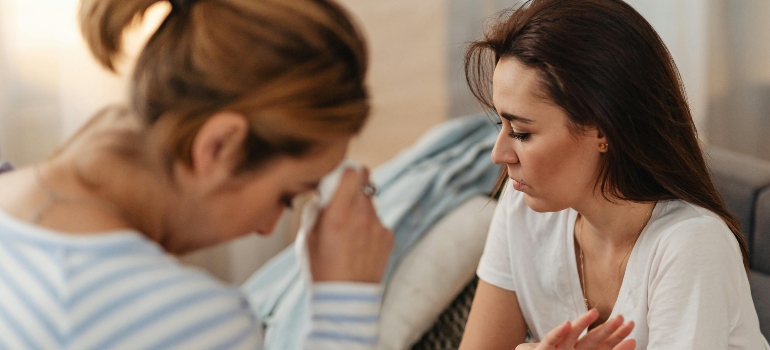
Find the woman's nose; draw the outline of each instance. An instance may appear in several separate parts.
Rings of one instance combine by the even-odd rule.
[[[258,233],[262,235],[267,235],[273,232],[278,224],[283,213],[286,211],[282,208],[272,215],[268,215],[263,217],[263,221],[257,230]]]
[[[514,149],[513,144],[513,140],[506,133],[501,131],[498,136],[492,151],[491,155],[492,161],[496,164],[513,164],[518,163],[518,157]]]

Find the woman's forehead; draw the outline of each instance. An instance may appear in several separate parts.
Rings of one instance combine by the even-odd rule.
[[[498,113],[503,117],[509,116],[518,117],[519,121],[536,118],[545,109],[560,108],[551,101],[543,97],[542,91],[543,86],[540,74],[538,70],[526,66],[514,58],[504,58],[497,63],[493,77],[493,102]]]

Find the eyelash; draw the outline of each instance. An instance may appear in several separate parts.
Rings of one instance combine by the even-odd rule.
[[[513,132],[509,133],[509,136],[520,141],[524,141],[528,139],[530,135],[530,133],[520,133],[511,131]],[[497,125],[502,126],[502,121],[498,122],[497,121]]]
[[[528,139],[530,135],[530,133],[522,133],[512,132],[508,135],[511,137],[520,141],[524,141]]]

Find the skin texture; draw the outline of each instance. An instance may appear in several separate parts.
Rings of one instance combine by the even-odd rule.
[[[192,146],[192,166],[178,160],[173,162],[171,179],[165,172],[160,157],[166,134],[164,129],[174,124],[160,122],[145,134],[131,117],[107,116],[91,123],[48,160],[37,165],[47,187],[64,197],[78,200],[57,202],[45,211],[37,225],[75,236],[98,235],[121,229],[138,230],[161,245],[170,253],[181,254],[253,233],[270,234],[284,209],[294,196],[314,190],[321,178],[336,167],[345,155],[349,138],[345,137],[320,146],[301,158],[280,157],[253,171],[234,171],[242,155],[242,146],[250,125],[240,114],[224,111],[211,116],[197,133]],[[392,245],[392,234],[379,223],[370,198],[358,189],[368,181],[368,174],[351,171],[345,174],[337,194],[321,217],[309,243],[311,263],[315,280],[377,282],[382,278]],[[0,177],[0,189],[9,195],[0,198],[0,208],[26,222],[45,204],[46,192],[37,180],[34,168],[24,168]],[[117,156],[114,150],[125,144],[147,146],[122,152],[133,156]],[[126,142],[125,134],[135,142]]]
[[[580,213],[584,223],[580,238],[586,257],[586,294],[592,307],[599,301],[598,309],[590,312],[572,323],[568,322],[553,330],[538,344],[521,345],[519,349],[633,349],[634,340],[622,341],[633,330],[633,323],[623,324],[623,320],[606,320],[615,303],[625,269],[625,264],[618,265],[632,244],[639,228],[646,220],[653,204],[633,203],[622,201],[610,202],[603,197],[597,184],[602,158],[607,149],[599,147],[608,141],[596,127],[577,127],[572,125],[566,112],[543,96],[539,72],[524,65],[514,58],[503,58],[497,64],[493,78],[493,100],[501,122],[501,129],[491,155],[494,162],[506,166],[513,188],[523,193],[526,204],[533,210],[539,212],[554,212],[572,208]],[[523,342],[527,329],[515,294],[480,280],[478,294],[474,300],[462,344],[461,349],[509,349]],[[590,327],[591,331],[581,339],[576,338],[581,332]]]
[[[549,332],[540,343],[526,344],[522,344],[516,347],[516,350],[570,350],[574,349],[585,350],[631,350],[635,349],[636,343],[633,339],[622,340],[630,334],[634,326],[633,321],[623,324],[623,316],[618,316],[612,319],[600,326],[590,331],[584,337],[579,337],[582,332],[591,324],[596,320],[599,314],[597,310],[593,309],[572,322],[567,322]]]
[[[524,194],[527,205],[534,210],[540,212],[551,212],[561,210],[594,195],[593,185],[598,175],[601,153],[597,151],[597,144],[607,142],[594,127],[576,134],[569,126],[567,113],[558,106],[539,96],[539,75],[536,70],[528,68],[515,59],[502,59],[497,65],[493,78],[493,97],[496,109],[501,118],[501,130],[492,153],[493,162],[506,165],[509,177],[521,185],[513,184]]]
[[[515,292],[500,288],[481,280],[479,281],[460,346],[461,350],[482,349],[504,349],[509,350],[524,342],[528,329],[521,311]]]

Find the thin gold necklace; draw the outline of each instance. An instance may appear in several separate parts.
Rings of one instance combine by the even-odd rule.
[[[122,210],[120,209],[114,204],[106,200],[98,199],[73,198],[62,195],[51,188],[44,180],[39,164],[34,166],[36,181],[45,194],[46,196],[45,202],[38,208],[32,216],[31,222],[35,224],[39,223],[43,215],[54,205],[58,203],[69,203],[93,206],[115,213],[122,218],[124,216]]]
[[[603,301],[609,289],[620,275],[621,273],[623,264],[629,256],[645,227],[651,218],[652,211],[655,206],[653,203],[653,206],[648,213],[645,220],[640,227],[632,245],[622,259],[618,268],[618,272],[609,283],[602,294],[601,298],[594,304],[597,306]],[[578,237],[580,268],[582,275],[582,289],[585,305],[587,310],[590,310],[588,300],[586,282],[586,273],[584,267],[584,255],[582,247],[582,241],[581,239],[583,231],[583,225],[584,219],[581,215],[580,227],[579,225],[580,231]]]

